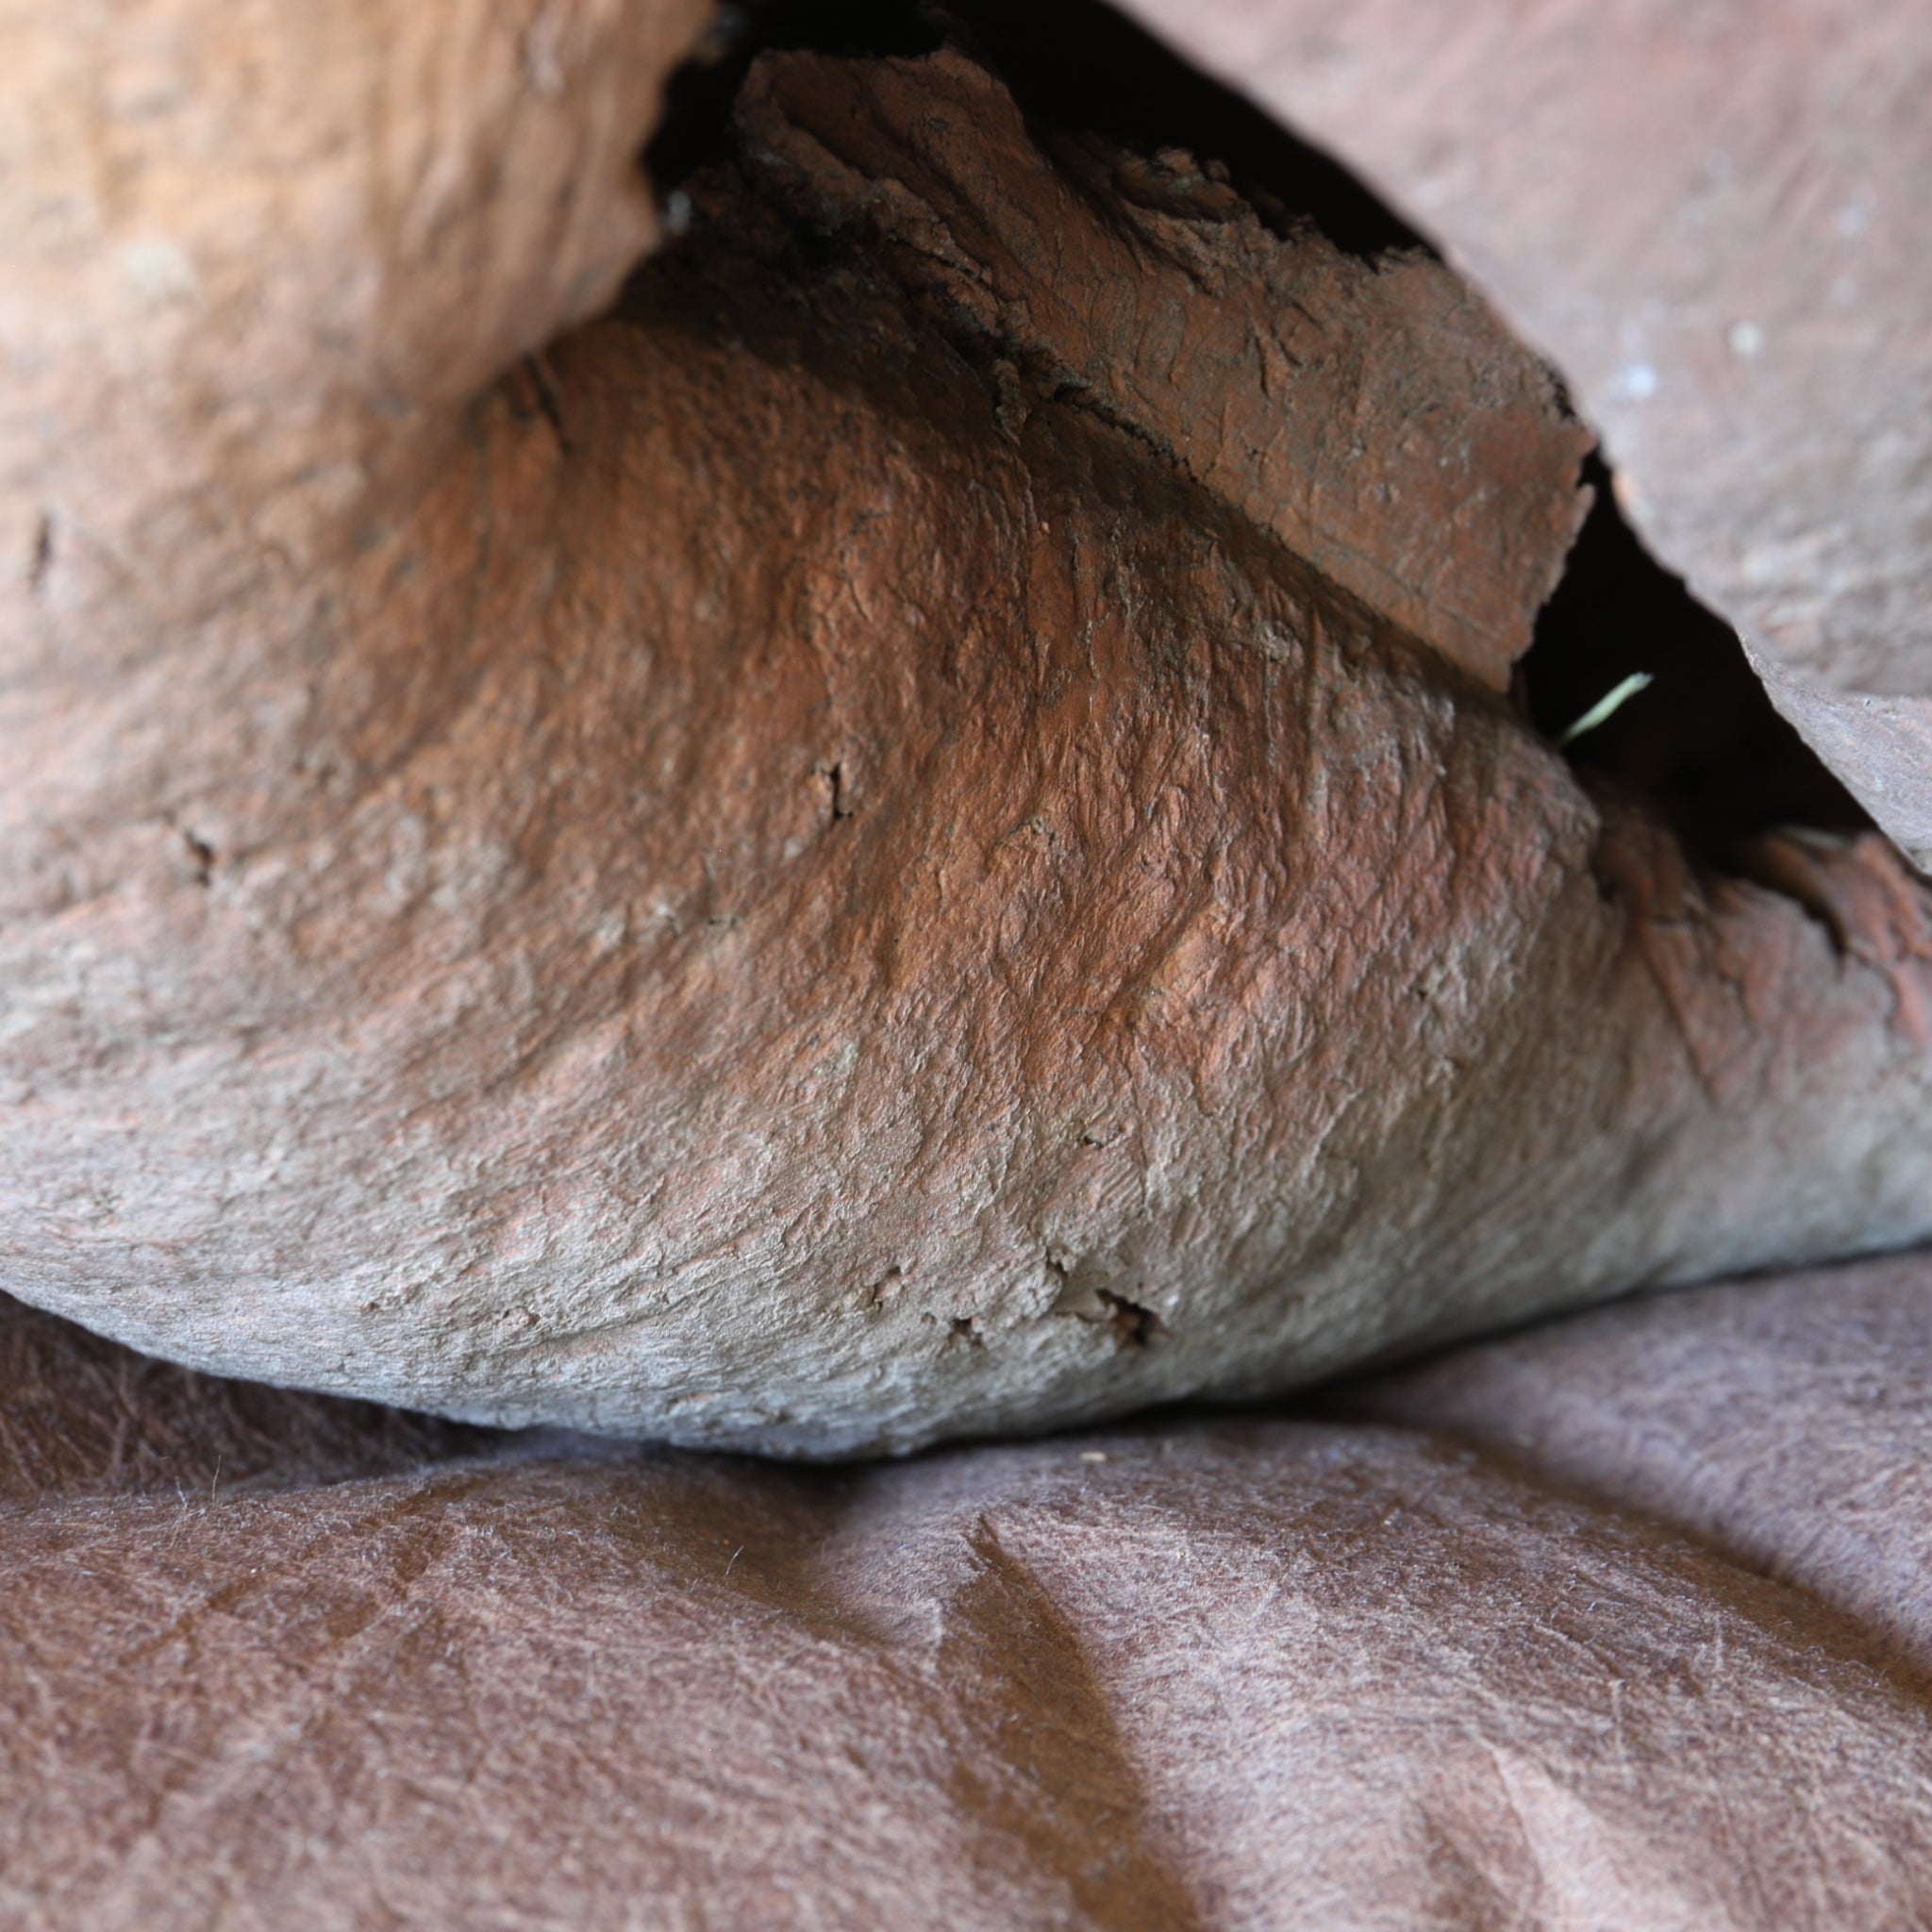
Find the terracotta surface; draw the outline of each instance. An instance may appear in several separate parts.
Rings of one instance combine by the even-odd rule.
[[[1174,416],[1068,384],[1094,325],[1016,255],[988,273],[997,313],[1025,311],[1026,358],[934,304],[935,272],[864,229],[802,238],[791,218],[811,146],[691,183],[691,230],[619,309],[512,373],[352,507],[336,563],[281,575],[266,549],[199,623],[175,626],[56,550],[8,684],[4,1258],[18,1293],[177,1360],[493,1421],[538,1421],[814,1456],[1086,1418],[1194,1391],[1244,1394],[1626,1287],[1912,1240],[1929,1231],[1925,897],[1880,843],[1768,847],[1756,884],[1697,878],[1640,814],[1595,805],[1519,716],[1229,507],[1285,458],[1170,459]],[[1269,238],[1213,178],[1074,158],[1094,223],[1061,222],[1068,180],[999,121],[1001,230],[1027,197],[1098,285],[1125,288],[1116,238],[1304,277],[1310,303],[1370,303],[1361,266],[1314,236]],[[1259,359],[1223,361],[1227,422],[1282,422],[1282,446],[1329,460]],[[1124,332],[1224,327],[1224,301],[1200,261]],[[1491,333],[1499,407],[1554,440],[1564,518],[1570,431],[1528,407],[1542,378]],[[888,102],[966,84],[945,59],[889,75]],[[1452,305],[1452,341],[1419,338],[1442,371],[1469,370],[1473,324]],[[1478,454],[1491,392],[1450,389]]]
[[[1140,157],[1098,141],[1058,140],[1043,153],[1006,89],[974,59],[947,49],[926,59],[871,61],[805,54],[765,56],[751,72],[740,111],[753,179],[817,228],[890,260],[894,274],[1011,386],[1017,407],[1035,394],[1074,395],[1094,413],[1129,424],[1182,469],[1326,578],[1492,688],[1502,689],[1557,581],[1590,499],[1578,473],[1593,439],[1559,401],[1557,380],[1498,325],[1465,281],[1419,251],[1354,258],[1291,209],[1244,198],[1208,157],[1207,171],[1182,151]]]
[[[318,1927],[430,1923],[520,1927],[1043,1925],[1091,1927],[1886,1927],[1924,1923],[1932,1833],[1924,1684],[1877,1633],[1659,1524],[1675,1511],[1735,1542],[1778,1491],[1790,1546],[1926,1448],[1915,1389],[1926,1266],[1778,1285],[1766,1300],[1799,1340],[1779,1346],[1740,1289],[1671,1298],[1669,1348],[1629,1349],[1650,1307],[1548,1331],[1529,1378],[1496,1343],[1461,1358],[1459,1427],[1502,1428],[1525,1393],[1591,1430],[1599,1460],[1652,1463],[1645,1514],[1621,1514],[1543,1482],[1536,1445],[1512,1469],[1443,1438],[1349,1421],[1182,1421],[839,1474],[543,1440],[436,1447],[425,1426],[141,1367],[41,1315],[0,1307],[0,1432],[35,1470],[0,1510],[0,1917],[24,1928]],[[1861,1451],[1845,1409],[1826,1481],[1790,1484],[1788,1462],[1724,1488],[1657,1457],[1657,1418],[1720,1387],[1736,1415],[1786,1405],[1819,1354],[1867,1360],[1866,1389],[1901,1405]],[[361,1431],[367,1474],[318,1484],[313,1443]],[[1924,1575],[1877,1565],[1862,1580],[1921,1620]],[[100,1431],[104,1376],[125,1444],[118,1458]],[[250,1414],[244,1480],[234,1482],[237,1412]],[[1869,1351],[1877,1307],[1902,1366]],[[270,1445],[279,1420],[293,1446],[279,1473]],[[1899,1530],[1923,1516],[1891,1486]]]
[[[1350,258],[1189,162],[1033,140],[958,61],[761,69],[747,165],[691,183],[681,244],[589,328],[653,225],[631,161],[696,15],[671,7],[199,8],[159,0],[102,12],[0,11],[0,1263],[9,1287],[180,1357],[432,1405],[817,1455],[1092,1415],[1183,1391],[1241,1394],[1625,1287],[1927,1234],[1928,901],[1880,839],[1764,838],[1740,877],[1706,877],[1628,801],[1591,797],[1493,691],[1576,512],[1574,439],[1533,364],[1441,269]],[[827,1470],[476,1428],[153,1362],[0,1295],[0,1921],[26,1928],[939,1926],[1905,1927],[1932,1918],[1924,1382],[1931,1266],[1923,1256],[1635,1301],[1327,1393],[1321,1410],[1206,1416]],[[1840,608],[1908,659],[1910,449],[1883,431],[1868,459],[1900,508],[1784,565],[1745,478],[1636,480],[1652,527],[1746,546],[1738,581],[1822,598],[1773,640],[1813,684],[1850,663]],[[1721,53],[1793,60],[1796,108],[1913,84],[1873,58],[1869,8],[1819,58],[1817,11],[1736,43],[1723,7],[1683,17]],[[1807,325],[1772,307],[1724,351],[1783,391]],[[1660,60],[1658,153],[1709,104]],[[1438,66],[1417,111],[1497,111],[1487,66],[1444,93]],[[1638,6],[1574,29],[1608,75]],[[1368,448],[1403,484],[1378,512],[1358,485]],[[1537,76],[1537,11],[1498,66]],[[938,125],[967,103],[977,151]]]
[[[657,116],[663,78],[694,41],[709,10],[700,0],[445,0],[416,8],[357,0],[314,9],[265,0],[140,0],[103,8],[8,0],[0,8],[0,641],[5,643],[9,731],[22,689],[60,665],[119,675],[132,653],[159,657],[177,625],[245,610],[258,625],[310,598],[385,486],[403,488],[443,450],[455,408],[516,357],[602,307],[658,227],[635,153]],[[22,803],[10,788],[0,807],[15,824]]]
[[[1445,7],[1420,0],[1129,0],[1127,11],[1358,171],[1471,272],[1509,320],[1553,358],[1607,443],[1634,521],[1664,558],[1744,632],[1773,697],[1875,816],[1923,864],[1932,848],[1932,305],[1924,210],[1932,173],[1932,14],[1913,0],[1488,0]]]

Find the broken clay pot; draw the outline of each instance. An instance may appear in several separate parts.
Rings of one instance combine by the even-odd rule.
[[[617,306],[456,408],[431,356],[401,384],[395,435],[279,525],[221,521],[150,598],[63,512],[27,603],[8,606],[4,1237],[9,1288],[119,1340],[199,1366],[496,1422],[541,1422],[795,1455],[838,1455],[1095,1416],[1177,1395],[1240,1396],[1628,1288],[1909,1241],[1932,1233],[1925,1003],[1932,905],[1882,840],[1770,839],[1750,881],[1700,874],[1640,806],[1588,793],[1494,683],[1575,525],[1574,432],[1537,366],[1432,265],[1356,262],[1181,158],[1036,149],[985,78],[951,51],[915,61],[768,65],[748,91],[741,156],[689,184],[689,230]],[[1442,443],[1506,491],[1550,480],[1529,550],[1449,529],[1433,577],[1340,541],[1414,543],[1414,523],[1364,515],[1335,423],[1335,356],[1374,385],[1441,371]],[[316,356],[315,424],[382,417],[385,331]],[[1391,611],[1377,583],[1478,585],[1494,649],[1460,659],[1432,598]],[[530,309],[482,325],[456,275],[433,291],[508,358],[530,344]],[[198,516],[225,476],[221,411],[182,459]],[[1410,334],[1364,349],[1342,325],[1406,286]],[[1255,273],[1305,294],[1311,318],[1225,305]],[[1274,425],[1248,448],[1202,425],[1213,394],[1224,424]],[[532,300],[567,319],[582,291],[570,278]]]

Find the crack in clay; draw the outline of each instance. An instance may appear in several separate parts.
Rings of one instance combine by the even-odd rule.
[[[202,888],[210,887],[218,855],[213,844],[179,821],[170,817],[167,822],[178,835],[187,850],[192,866],[195,883]]]
[[[545,352],[538,351],[526,356],[519,367],[524,395],[518,399],[524,415],[541,414],[548,424],[562,453],[569,454],[574,446],[566,428],[561,386]]]
[[[29,593],[36,597],[42,594],[53,564],[55,549],[52,513],[43,511],[38,521],[27,579]]]
[[[1072,1318],[1091,1325],[1108,1327],[1121,1349],[1141,1349],[1168,1332],[1167,1325],[1153,1308],[1093,1278],[1092,1274],[1072,1257],[1049,1252],[1045,1258],[1046,1269],[1061,1284],[1047,1312],[1050,1316]]]
[[[857,810],[842,760],[815,763],[811,769],[813,775],[824,782],[829,795],[830,816],[835,823],[854,816]]]
[[[1095,1291],[1097,1299],[1109,1309],[1108,1320],[1120,1347],[1133,1349],[1144,1348],[1165,1332],[1166,1326],[1153,1309],[1109,1289],[1101,1288]]]

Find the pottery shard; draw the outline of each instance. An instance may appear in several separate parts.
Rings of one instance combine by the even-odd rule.
[[[1394,1349],[1654,1282],[1914,1239],[1932,1231],[1927,901],[1882,843],[1767,845],[1758,884],[1694,878],[1656,825],[1591,801],[1517,714],[1240,512],[1224,471],[1170,459],[1107,403],[930,312],[891,249],[795,245],[755,165],[693,185],[691,233],[606,318],[501,382],[343,525],[341,550],[308,572],[262,571],[181,625],[57,587],[8,640],[0,1231],[9,1289],[177,1361],[491,1420],[547,1421],[808,1456],[906,1447],[959,1431],[1041,1425],[1191,1392],[1254,1394]],[[1227,365],[1229,420],[1265,414],[1261,362]],[[1221,326],[1214,292],[1174,284],[1179,341]],[[101,611],[117,618],[146,648],[103,652]]]
[[[1721,0],[1689,8],[1672,0],[1513,0],[1448,7],[1412,0],[1128,0],[1128,9],[1286,122],[1348,160],[1468,266],[1511,323],[1556,358],[1615,459],[1632,522],[1743,635],[1770,695],[1885,828],[1923,864],[1932,862],[1932,264],[1924,214],[1932,183],[1932,12],[1913,0],[1821,0],[1803,5]]]
[[[993,362],[1005,358],[1036,388],[1076,392],[1088,408],[1132,425],[1189,474],[1328,578],[1494,689],[1505,688],[1590,504],[1577,474],[1592,436],[1562,405],[1553,375],[1504,330],[1467,282],[1418,249],[1364,261],[1277,208],[1273,225],[1215,169],[1176,151],[1140,157],[1091,140],[1037,145],[1009,93],[981,65],[951,49],[926,59],[850,60],[801,53],[764,57],[753,70],[739,112],[754,175],[815,225],[888,254],[901,278]]]

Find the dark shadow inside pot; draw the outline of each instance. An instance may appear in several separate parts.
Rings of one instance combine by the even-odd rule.
[[[1609,696],[1640,675],[1650,678],[1598,724],[1576,733],[1564,749],[1582,773],[1642,795],[1663,812],[1693,856],[1722,868],[1737,864],[1740,846],[1755,835],[1779,824],[1848,832],[1871,824],[1861,808],[1771,703],[1747,660],[1735,631],[1649,554],[1617,508],[1612,477],[1599,455],[1585,463],[1596,498],[1555,593],[1540,614],[1534,644],[1516,669],[1517,691],[1539,729],[1559,741]]]

